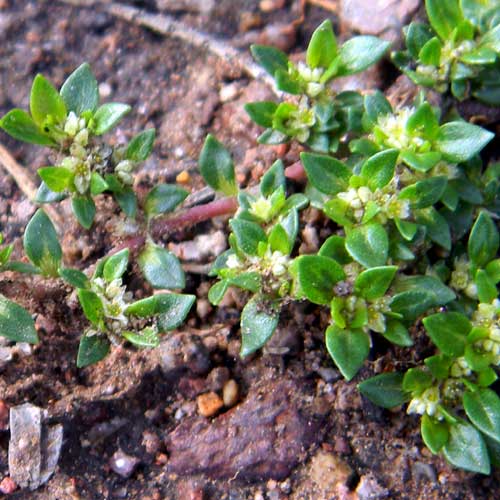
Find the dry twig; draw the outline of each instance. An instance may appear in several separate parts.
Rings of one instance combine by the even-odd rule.
[[[28,170],[24,168],[17,162],[9,151],[0,143],[0,164],[13,178],[19,188],[28,199],[33,203],[36,197],[37,187]],[[59,233],[63,225],[63,220],[60,214],[53,206],[48,205],[43,209],[47,212]]]

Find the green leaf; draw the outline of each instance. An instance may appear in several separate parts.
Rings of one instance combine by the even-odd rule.
[[[347,380],[351,380],[357,373],[362,366],[369,353],[370,345],[370,336],[361,330],[346,330],[340,329],[334,326],[329,326],[326,331],[326,343],[327,349],[330,355],[342,374]]]
[[[279,312],[274,309],[271,305],[259,301],[258,297],[254,297],[246,304],[242,312],[241,319],[241,334],[242,342],[240,354],[243,358],[263,347],[271,337],[278,326],[279,318]]]
[[[483,267],[495,258],[499,248],[500,242],[498,229],[490,216],[485,212],[481,212],[475,222],[470,234],[468,245],[468,252],[469,258],[473,265],[477,267]]]
[[[89,197],[80,196],[76,196],[71,199],[72,207],[73,212],[78,221],[85,229],[89,229],[92,225],[95,216],[96,208],[93,199]]]
[[[418,57],[420,61],[423,65],[434,66],[439,67],[441,57],[441,53],[443,46],[441,42],[438,37],[434,37],[427,41],[420,51]]]
[[[252,45],[250,48],[253,57],[258,64],[264,68],[267,73],[274,77],[276,71],[280,69],[284,71],[288,71],[288,58],[286,54],[278,49],[272,47],[260,45]]]
[[[244,109],[250,117],[256,124],[266,128],[272,128],[274,114],[278,106],[275,102],[269,101],[258,102],[248,103],[244,105]]]
[[[392,107],[389,102],[381,91],[377,90],[374,93],[366,95],[364,98],[364,105],[366,114],[369,119],[372,123],[376,123],[380,117],[392,113]]]
[[[332,235],[323,243],[319,250],[318,255],[326,257],[333,259],[343,266],[353,261],[345,249],[345,240],[343,237],[336,235]]]
[[[412,22],[408,27],[406,34],[406,44],[407,48],[413,59],[417,60],[420,51],[427,41],[431,39],[434,35],[432,29],[426,24],[421,23],[417,22]]]
[[[498,297],[498,292],[494,282],[491,279],[485,271],[481,269],[477,271],[475,278],[475,283],[477,287],[477,291],[478,297],[480,302],[485,303],[490,303]]]
[[[58,202],[66,198],[66,195],[63,193],[57,193],[49,189],[45,182],[42,181],[36,193],[35,202],[41,204]]]
[[[422,172],[426,172],[434,167],[438,163],[441,158],[441,153],[435,152],[419,153],[415,153],[411,151],[403,151],[400,155],[400,160],[415,170]]]
[[[96,172],[92,172],[91,177],[90,189],[92,197],[97,195],[100,194],[109,189],[108,185],[101,175]]]
[[[58,271],[60,277],[67,283],[76,288],[81,288],[85,289],[90,286],[90,282],[86,275],[82,272],[76,269],[68,268],[60,268]]]
[[[320,67],[327,68],[333,60],[337,54],[337,43],[330,20],[325,20],[313,33],[307,49],[306,60],[309,67],[313,68]]]
[[[269,234],[268,240],[272,252],[278,251],[285,255],[291,253],[292,248],[291,248],[287,233],[281,224],[276,224],[273,228]]]
[[[433,378],[430,372],[423,368],[417,367],[415,368],[410,368],[405,374],[403,380],[403,388],[406,392],[410,393],[414,392],[420,394],[428,388],[432,386],[433,382]]]
[[[351,75],[363,71],[378,61],[384,54],[390,45],[390,42],[384,41],[374,36],[358,36],[350,39],[342,45],[339,51],[340,66],[337,74],[338,76]]]
[[[440,128],[438,137],[435,145],[436,149],[442,153],[448,161],[455,162],[463,162],[468,160],[481,151],[493,138],[494,134],[486,130],[479,126],[460,121],[445,123]]]
[[[135,217],[137,210],[137,198],[134,192],[130,187],[126,187],[120,191],[114,191],[114,197],[121,209],[127,216],[132,218]],[[111,176],[106,176],[106,182]]]
[[[128,145],[126,152],[126,158],[133,161],[139,162],[144,161],[148,158],[152,151],[154,143],[156,132],[154,128],[152,128],[142,132],[138,134],[132,139]]]
[[[66,105],[67,111],[73,111],[77,116],[81,116],[86,111],[94,112],[98,106],[99,98],[98,84],[96,79],[92,72],[88,63],[83,63],[67,78],[60,90],[60,94]]]
[[[368,269],[359,274],[354,283],[354,286],[356,294],[370,301],[385,295],[391,284],[398,269],[397,266],[381,266]]]
[[[308,178],[312,185],[321,192],[328,194],[336,194],[347,189],[349,179],[352,173],[348,167],[340,161],[330,156],[308,153],[301,153],[300,157]]]
[[[451,250],[451,237],[450,228],[446,219],[433,207],[418,211],[416,219],[418,223],[425,226],[427,235],[430,240],[447,250]]]
[[[423,319],[423,323],[430,338],[443,354],[456,357],[462,356],[464,352],[466,343],[466,338],[472,327],[470,322],[467,317],[459,313],[452,312],[434,314]]]
[[[300,288],[308,300],[316,304],[323,305],[329,304],[335,293],[334,288],[336,283],[344,279],[345,274],[341,266],[335,260],[318,255],[302,255],[296,259],[295,263],[297,271],[297,278]]]
[[[391,373],[383,373],[370,378],[358,384],[358,388],[361,393],[376,405],[386,408],[393,408],[399,406],[408,400],[408,398],[402,388],[403,374],[396,372]]]
[[[361,175],[368,181],[368,185],[372,191],[383,188],[385,186],[391,181],[394,176],[395,168],[399,154],[398,150],[390,149],[378,153],[367,159],[362,166]]]
[[[227,278],[228,285],[233,286],[249,291],[253,293],[257,293],[261,288],[261,283],[262,279],[261,275],[257,272],[245,272],[231,278]]]
[[[394,285],[395,289],[399,292],[410,290],[425,290],[426,293],[432,297],[433,305],[436,306],[443,306],[454,300],[456,297],[455,293],[450,288],[443,284],[441,280],[433,276],[425,275],[416,275],[412,276],[399,276]]]
[[[230,222],[230,226],[235,236],[238,247],[247,255],[257,255],[260,241],[266,243],[267,238],[265,233],[261,226],[255,223],[241,219],[232,219]]]
[[[184,201],[188,194],[187,191],[175,185],[169,184],[157,184],[147,195],[144,208],[149,217],[160,214],[172,212],[176,208]]]
[[[77,367],[82,368],[96,363],[102,360],[109,353],[110,347],[110,343],[106,336],[98,335],[92,335],[90,336],[84,335],[80,341],[77,359]]]
[[[286,188],[286,178],[285,178],[283,162],[277,159],[263,176],[260,183],[259,188],[261,193],[264,197],[268,197],[272,195],[275,191],[281,187]]]
[[[213,305],[219,305],[223,299],[230,285],[227,280],[221,280],[212,285],[208,293],[208,298],[209,302]]]
[[[409,347],[413,345],[413,341],[409,333],[407,328],[399,321],[395,320],[386,320],[386,327],[385,332],[382,332],[382,335],[393,344],[404,347]]]
[[[433,28],[443,41],[449,40],[451,34],[458,24],[462,22],[463,18],[458,0],[426,0],[425,4],[428,17]]]
[[[125,115],[129,113],[131,109],[129,105],[118,103],[107,103],[100,106],[96,111],[93,118],[95,123],[93,131],[95,135],[101,135],[107,132],[117,125]]]
[[[424,362],[431,372],[433,377],[441,381],[448,379],[450,368],[453,362],[453,358],[441,354],[425,358]]]
[[[103,322],[105,318],[105,314],[104,307],[101,300],[98,295],[94,292],[90,290],[82,289],[77,290],[78,297],[84,313],[88,320],[97,328],[101,328]]]
[[[350,255],[359,263],[368,268],[373,267],[384,266],[387,260],[389,247],[389,243],[387,234],[383,226],[378,223],[372,223],[359,227],[357,227],[348,232],[346,239],[346,248]]]
[[[62,258],[62,250],[54,227],[50,219],[42,209],[38,209],[28,224],[25,231],[23,243],[26,254],[30,260],[35,266],[39,267],[44,275],[56,277]]]
[[[446,176],[436,176],[416,182],[416,183],[405,188],[400,192],[399,199],[406,199],[410,200],[413,208],[426,208],[436,203],[442,196],[446,188],[448,180]]]
[[[436,138],[439,132],[439,123],[438,118],[432,107],[428,102],[423,102],[410,117],[407,122],[406,128],[409,133],[413,135],[421,134],[426,138],[430,140]]]
[[[417,224],[407,221],[395,218],[394,222],[398,230],[401,235],[405,240],[410,241],[414,238],[418,228]]]
[[[500,399],[496,393],[490,389],[485,388],[472,392],[465,392],[463,396],[463,403],[465,411],[467,415],[475,427],[495,441],[500,443]]]
[[[146,327],[141,332],[122,331],[122,336],[131,343],[136,346],[140,348],[154,348],[159,346],[160,340],[158,334],[154,329],[150,327]]]
[[[19,140],[33,144],[46,146],[55,147],[56,143],[47,135],[43,133],[33,120],[30,115],[23,110],[19,109],[13,109],[0,119],[0,127],[7,133],[14,138]]]
[[[393,297],[390,305],[392,311],[401,315],[405,322],[409,322],[414,320],[419,316],[427,311],[429,308],[434,306],[434,299],[433,295],[425,290],[422,290],[410,290],[399,293]]]
[[[159,315],[162,315],[162,326],[161,331],[173,330],[178,327],[182,323],[189,312],[195,300],[195,296],[186,294],[164,293],[162,294],[157,294],[135,302],[128,306],[125,312],[126,314],[143,318],[147,318]]]
[[[67,113],[64,101],[52,84],[40,74],[35,77],[31,90],[30,99],[30,109],[33,119],[38,126],[43,127],[49,115],[58,124],[62,124],[66,117]]]
[[[206,183],[215,190],[223,193],[228,196],[236,195],[237,191],[237,187],[235,179],[234,166],[231,156],[225,147],[210,134],[206,138],[199,160],[199,165],[200,171]]]
[[[448,441],[443,448],[444,457],[454,466],[473,472],[485,474],[489,474],[491,468],[486,445],[480,433],[473,426],[466,423],[460,422],[450,426],[450,435]]]
[[[68,169],[63,167],[56,167],[45,167],[39,168],[37,172],[41,178],[49,188],[52,192],[61,192],[65,190],[68,186],[73,176],[72,171]]]
[[[162,289],[182,289],[185,285],[185,274],[177,257],[173,254],[162,247],[149,242],[140,254],[138,258],[139,267],[145,278],[153,288]]]
[[[127,268],[129,259],[129,250],[130,249],[126,248],[106,258],[102,273],[105,280],[109,282],[122,277]]]
[[[421,433],[423,441],[433,454],[437,454],[447,442],[449,438],[449,427],[447,423],[439,421],[424,413],[421,420]]]
[[[39,341],[34,322],[30,314],[25,309],[0,294],[0,335],[14,342],[25,342],[35,344]]]

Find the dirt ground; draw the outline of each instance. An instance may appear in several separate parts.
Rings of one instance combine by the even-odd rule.
[[[454,470],[441,458],[432,456],[421,442],[417,418],[377,408],[358,394],[355,382],[393,367],[392,359],[407,359],[408,366],[418,360],[383,342],[374,346],[370,359],[354,382],[345,383],[326,353],[322,333],[326,318],[313,306],[293,305],[283,313],[285,320],[265,351],[242,361],[239,357],[238,315],[245,297],[235,294],[214,310],[206,299],[211,280],[201,270],[215,257],[208,251],[182,260],[188,269],[186,293],[196,293],[200,299],[183,328],[164,339],[160,348],[148,352],[116,347],[103,363],[80,370],[76,368],[76,351],[85,320],[70,289],[59,282],[3,274],[0,281],[0,293],[18,301],[36,316],[41,342],[29,353],[18,351],[12,360],[0,366],[0,481],[9,474],[7,460],[9,436],[5,408],[28,402],[48,410],[50,422],[64,424],[64,444],[54,476],[36,491],[16,490],[9,499],[76,499],[282,500],[379,499],[500,499],[497,470],[489,478]],[[241,67],[178,38],[165,36],[110,14],[103,6],[81,7],[57,1],[0,0],[0,116],[13,107],[27,108],[32,77],[41,72],[58,87],[75,67],[87,60],[98,78],[102,99],[128,103],[134,108],[113,137],[122,142],[146,127],[156,126],[158,134],[154,152],[138,175],[137,188],[142,191],[158,182],[173,182],[181,171],[189,172],[188,188],[194,192],[202,186],[195,160],[209,131],[229,147],[236,160],[238,179],[242,185],[253,184],[279,154],[287,165],[297,161],[296,149],[285,152],[255,143],[259,132],[242,110],[245,102],[274,98],[265,82],[253,80]],[[292,25],[300,16],[299,1],[263,2],[256,0],[188,1],[149,0],[122,3],[155,15],[166,14],[247,54],[249,43],[275,43],[294,53],[301,53],[315,25],[328,16],[346,35],[350,25],[342,14],[316,5],[306,6],[304,21]],[[66,264],[85,270],[117,245],[114,229],[123,216],[105,194],[98,201],[98,216],[93,231],[84,231],[74,223],[65,202],[56,208],[66,223],[60,228]],[[0,230],[20,255],[22,230],[36,208],[3,170],[0,179]],[[182,256],[186,251],[185,242],[209,234],[208,244],[223,250],[226,219],[207,222],[164,236],[164,243]],[[219,392],[229,378],[237,382],[238,399],[212,419],[198,415],[197,396],[210,391]],[[51,158],[35,147],[23,146],[2,133],[0,140],[36,180],[36,168],[49,164]],[[333,226],[308,209],[302,218],[304,243],[312,249],[330,233]],[[386,62],[348,85],[388,88],[396,75]],[[137,298],[151,293],[133,266],[126,277]],[[133,466],[130,473],[117,472],[117,454],[121,450]],[[415,330],[415,341],[423,358],[426,354],[426,339]],[[395,31],[384,32],[393,40]],[[337,8],[340,2],[324,2]]]

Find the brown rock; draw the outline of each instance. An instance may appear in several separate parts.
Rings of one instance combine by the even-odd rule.
[[[288,379],[263,382],[259,387],[255,387],[241,404],[210,422],[200,416],[186,419],[166,437],[166,443],[169,454],[168,472],[186,475],[200,473],[215,478],[230,478],[236,476],[243,480],[264,480],[273,478],[279,480],[286,478],[295,465],[304,460],[304,455],[308,447],[321,438],[321,425],[306,401],[311,399],[303,382]]]
[[[7,404],[4,400],[0,399],[0,431],[5,430],[7,430],[9,425],[9,408]]]
[[[210,392],[198,396],[197,400],[198,410],[200,414],[205,417],[210,417],[216,414],[224,405],[223,401],[219,395],[214,392]]]
[[[222,390],[224,386],[230,377],[230,373],[228,367],[217,367],[213,369],[208,375],[206,380],[208,387],[211,391],[218,391]]]

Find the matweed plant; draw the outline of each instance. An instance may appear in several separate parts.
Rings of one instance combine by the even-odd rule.
[[[229,249],[216,259],[209,274],[216,279],[208,294],[212,305],[221,304],[229,288],[240,289],[248,299],[241,313],[241,356],[246,356],[265,346],[278,327],[283,306],[304,300],[328,310],[324,340],[328,353],[346,380],[363,373],[373,345],[382,338],[402,348],[413,349],[417,330],[427,337],[427,349],[390,364],[407,370],[381,373],[358,384],[360,391],[375,403],[390,409],[407,403],[406,413],[420,416],[422,439],[433,453],[443,453],[451,464],[474,472],[489,473],[491,464],[500,465],[500,400],[494,387],[500,362],[499,237],[497,221],[500,216],[500,163],[484,167],[481,155],[494,136],[490,131],[431,106],[422,90],[411,106],[393,108],[382,93],[333,92],[331,80],[365,70],[381,58],[389,44],[375,37],[355,37],[338,46],[330,21],[325,21],[314,33],[307,49],[306,62],[292,63],[284,53],[272,47],[252,46],[253,56],[275,80],[277,88],[287,95],[279,102],[248,103],[246,110],[255,122],[266,129],[258,141],[270,145],[296,140],[302,149],[300,159],[308,181],[304,192],[288,196],[284,164],[279,160],[272,165],[255,188],[239,189],[231,155],[212,135],[207,137],[199,158],[200,171],[207,184],[239,207],[230,221]],[[31,114],[15,109],[2,118],[0,126],[14,137],[57,150],[57,164],[38,170],[43,181],[37,198],[43,203],[70,196],[75,214],[84,228],[93,225],[95,195],[110,192],[132,221],[132,234],[145,242],[138,255],[139,268],[154,289],[182,289],[185,276],[177,259],[151,237],[153,219],[177,208],[188,194],[176,185],[156,185],[139,205],[133,190],[133,170],[150,155],[155,131],[138,133],[127,146],[110,147],[98,139],[130,110],[125,104],[98,104],[97,84],[87,64],[80,66],[58,92],[41,76],[36,77],[31,94]],[[43,210],[38,210],[26,228],[23,245],[30,263],[10,261],[12,246],[0,249],[0,270],[20,271],[65,280],[76,292],[89,325],[82,335],[77,364],[83,367],[104,357],[112,344],[127,341],[140,347],[157,347],[160,335],[180,325],[193,304],[194,296],[162,292],[136,302],[126,287],[126,272],[131,252],[127,248],[100,260],[92,277],[65,266],[54,226]],[[487,0],[426,0],[426,7],[431,26],[414,23],[406,30],[407,52],[393,55],[395,62],[418,84],[451,93],[459,99],[475,97],[489,103],[498,103],[499,6]],[[333,230],[316,254],[299,253],[300,210],[309,204],[322,212]],[[11,340],[38,341],[32,318],[24,309],[0,296],[0,332]]]

